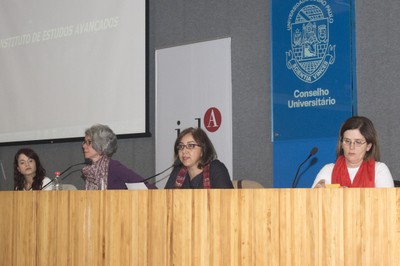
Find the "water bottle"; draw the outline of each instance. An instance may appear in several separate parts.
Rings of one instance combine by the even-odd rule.
[[[55,177],[53,181],[53,190],[62,190],[62,181],[60,176],[60,172],[56,171],[58,172],[55,172]]]
[[[107,176],[101,175],[100,178],[100,183],[99,190],[104,190],[108,189],[106,187],[106,180]]]

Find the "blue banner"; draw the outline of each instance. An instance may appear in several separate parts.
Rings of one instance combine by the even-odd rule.
[[[271,82],[272,104],[272,136],[274,143],[274,186],[285,187],[291,183],[285,179],[293,176],[297,165],[292,164],[300,161],[308,155],[302,152],[303,146],[299,146],[297,150],[293,147],[306,143],[317,146],[320,139],[327,150],[331,148],[334,156],[334,140],[337,136],[340,126],[348,117],[352,116],[356,109],[354,11],[354,0],[271,0],[271,59],[272,78]],[[291,145],[290,151],[292,155],[299,151],[299,158],[292,158],[292,162],[285,162],[288,144],[288,140]],[[328,158],[317,157],[322,165],[335,159],[333,155]],[[326,139],[330,139],[330,145],[326,145]],[[320,154],[331,154],[326,150]]]

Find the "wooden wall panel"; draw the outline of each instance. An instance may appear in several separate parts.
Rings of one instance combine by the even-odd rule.
[[[13,199],[14,192],[2,192],[0,195],[0,211],[1,215],[0,222],[0,261],[10,262],[13,261],[13,251],[15,248],[13,245],[13,236],[15,233],[16,228],[14,224],[15,219],[17,219],[13,217],[14,211],[13,209],[14,205]]]
[[[2,216],[0,220],[0,260],[3,265],[204,265],[396,265],[400,258],[399,246],[400,234],[400,189],[279,189],[203,190],[105,191],[62,191],[0,192],[0,205]]]

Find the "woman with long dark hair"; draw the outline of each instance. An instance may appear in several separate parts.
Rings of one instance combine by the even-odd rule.
[[[40,161],[39,157],[37,153],[31,149],[27,148],[22,148],[15,154],[14,161],[14,190],[23,190],[27,191],[32,190],[41,190],[45,185],[51,181],[46,175],[46,171],[42,165]],[[49,185],[46,189],[51,189]]]

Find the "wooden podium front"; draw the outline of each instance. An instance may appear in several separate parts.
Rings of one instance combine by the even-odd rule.
[[[400,265],[400,189],[388,189],[240,189],[218,190],[80,191],[0,192],[0,265],[185,265]]]

